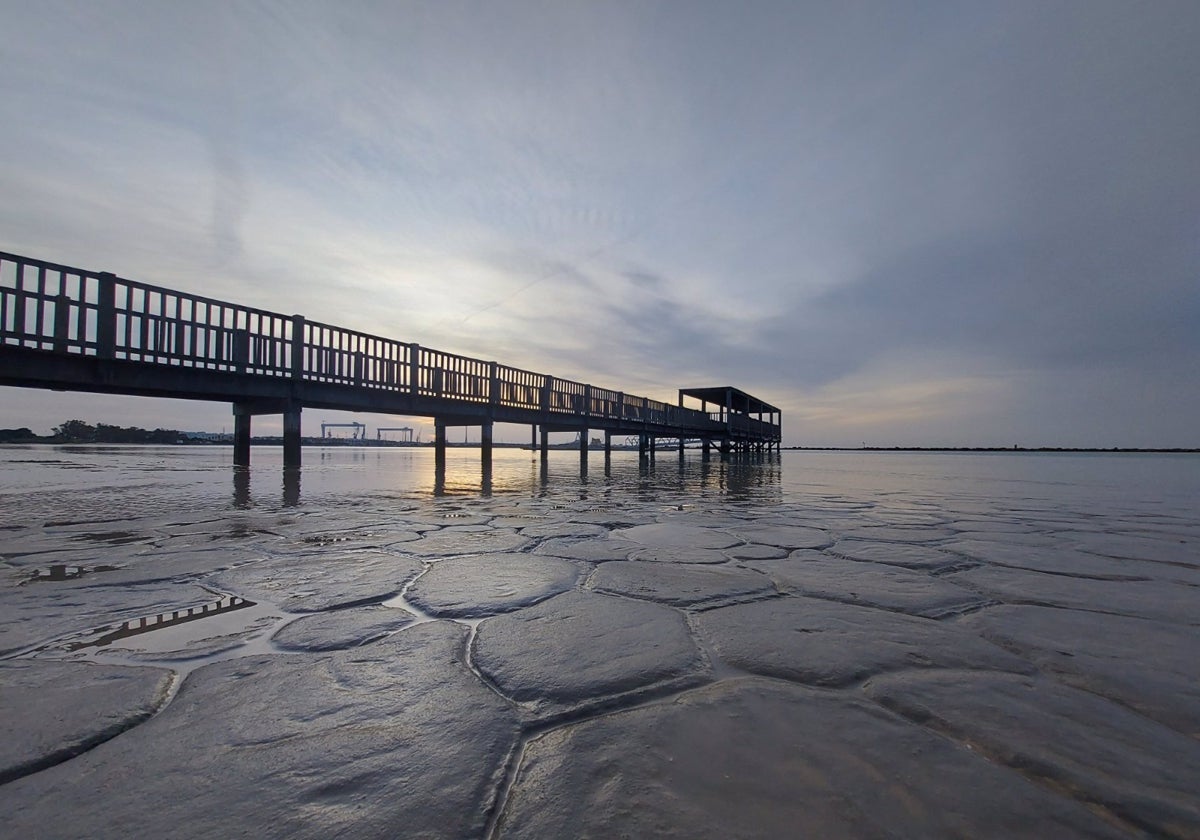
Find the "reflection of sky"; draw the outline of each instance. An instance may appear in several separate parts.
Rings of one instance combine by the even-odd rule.
[[[1193,445],[1200,422],[1200,301],[1196,220],[1200,217],[1200,117],[1191,80],[1200,77],[1200,7],[1184,1],[1135,5],[1100,1],[1051,4],[754,4],[508,4],[371,7],[360,4],[10,4],[5,13],[5,113],[17,115],[0,134],[0,248],[159,283],[667,400],[679,386],[733,383],[784,408],[789,444]],[[46,430],[65,419],[214,430],[231,425],[227,406],[7,391],[0,424]],[[307,432],[338,416],[306,413]]]
[[[586,474],[575,451],[552,451],[545,468],[527,450],[495,449],[490,487],[485,488],[478,449],[448,449],[445,482],[439,488],[432,449],[307,449],[300,474],[282,469],[281,447],[255,447],[249,472],[231,467],[228,447],[0,447],[0,528],[47,522],[110,522],[147,517],[156,528],[211,515],[231,529],[245,528],[236,511],[316,515],[336,531],[339,512],[358,521],[377,514],[380,522],[394,522],[433,503],[451,510],[503,510],[505,516],[556,515],[590,510],[674,515],[677,511],[730,510],[738,505],[807,520],[838,522],[848,513],[865,520],[910,514],[923,521],[944,516],[947,510],[1020,517],[1050,510],[1066,511],[1083,521],[1115,511],[1144,513],[1149,523],[1158,515],[1195,517],[1195,499],[1200,497],[1200,456],[923,453],[783,452],[778,458],[704,461],[692,451],[681,464],[676,453],[659,453],[653,464],[640,464],[636,453],[615,451],[607,468],[602,453],[590,452]]]
[[[652,463],[639,463],[637,452],[614,452],[607,464],[601,452],[590,453],[586,470],[582,470],[577,451],[553,451],[545,465],[527,450],[495,449],[490,481],[485,481],[478,448],[448,448],[444,478],[437,477],[433,448],[305,448],[302,470],[283,470],[281,447],[253,447],[250,470],[231,467],[229,447],[0,447],[0,495],[5,513],[0,526],[62,520],[66,509],[78,521],[230,511],[318,510],[323,513],[376,511],[401,517],[418,504],[439,498],[449,503],[476,503],[482,499],[545,511],[556,506],[597,506],[610,511],[616,507],[649,505],[652,510],[738,502],[772,505],[780,503],[782,467],[776,458],[723,462],[715,456],[706,463],[693,451],[681,463],[676,452],[659,453]]]
[[[645,502],[651,504],[699,504],[709,501],[754,501],[772,505],[780,500],[780,471],[777,459],[750,459],[725,462],[716,457],[705,462],[693,451],[681,463],[676,452],[659,452],[653,462],[639,462],[636,452],[617,452],[606,462],[601,452],[591,452],[583,469],[576,451],[554,451],[544,464],[528,450],[495,449],[490,476],[484,472],[478,448],[448,448],[444,478],[437,475],[431,450],[351,450],[338,448],[323,451],[319,469],[304,472],[302,501],[325,500],[343,493],[356,496],[372,486],[376,492],[413,498],[444,497],[468,500],[491,496],[499,501],[572,504]]]
[[[1006,514],[1017,520],[1026,514],[1065,509],[1085,520],[1103,516],[1110,510],[1196,518],[1196,499],[1200,497],[1200,456],[1191,454],[1017,453],[916,452],[908,453],[857,452],[784,452],[783,468],[785,493],[791,499],[802,487],[857,499],[870,499],[887,508],[906,508],[938,516],[943,508]]]

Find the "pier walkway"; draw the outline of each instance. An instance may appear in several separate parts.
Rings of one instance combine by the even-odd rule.
[[[579,432],[581,457],[586,458],[589,430],[604,430],[606,453],[613,435],[637,436],[642,455],[653,454],[656,438],[700,440],[704,451],[764,451],[781,445],[781,410],[736,388],[726,386],[679,389],[677,405],[313,321],[303,316],[276,313],[96,272],[0,252],[0,385],[76,391],[230,402],[235,419],[234,463],[249,465],[252,415],[281,414],[284,419],[284,464],[300,465],[300,418],[303,407],[434,418],[438,462],[444,464],[447,426],[480,426],[483,462],[490,463],[494,422],[531,425],[531,442],[546,458],[549,432]]]

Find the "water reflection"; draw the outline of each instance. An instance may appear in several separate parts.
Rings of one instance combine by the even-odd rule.
[[[297,507],[300,503],[302,467],[284,467],[283,472],[283,482],[282,505],[286,507]]]
[[[238,509],[248,509],[257,505],[251,487],[255,478],[260,482],[275,479],[276,475],[282,474],[282,492],[280,498],[282,507],[295,507],[300,505],[301,497],[301,482],[303,468],[271,466],[254,467],[234,466],[232,470],[233,494],[233,506]],[[259,498],[257,503],[271,505],[274,501]]]
[[[509,450],[499,451],[491,463],[481,460],[477,451],[450,451],[444,461],[434,458],[432,452],[370,453],[348,449],[325,451],[301,468],[283,468],[277,463],[232,468],[233,506],[241,510],[256,507],[297,507],[305,502],[300,486],[309,487],[307,502],[331,494],[359,497],[377,492],[399,492],[408,497],[489,497],[516,493],[535,498],[567,496],[581,500],[624,491],[649,502],[664,493],[685,498],[711,496],[734,501],[752,500],[768,504],[782,500],[780,454],[736,455],[725,458],[703,458],[699,453],[687,452],[683,458],[636,458],[636,453],[616,453],[603,459],[603,473],[591,474],[587,457],[555,452],[546,460]],[[261,487],[277,484],[282,475],[282,495],[264,494]]]
[[[349,461],[356,463],[363,463],[367,461],[368,450],[361,447],[345,446],[318,448],[319,460],[324,463],[332,463]],[[312,458],[306,450],[304,458]]]
[[[85,648],[109,646],[116,641],[244,609],[256,606],[256,602],[234,595],[222,595],[218,600],[197,606],[159,613],[125,621],[117,626],[104,626],[85,632],[77,638],[61,643],[51,643],[50,647],[56,644],[64,651],[77,651]]]
[[[98,564],[87,566],[77,565],[55,564],[45,569],[41,568],[35,568],[29,578],[22,582],[64,581],[76,579],[86,574],[96,572],[115,571],[118,567],[112,565]]]
[[[720,459],[705,459],[698,453],[687,452],[683,458],[664,459],[661,464],[652,458],[638,459],[635,454],[623,453],[603,458],[603,475],[589,473],[589,459],[582,457],[577,461],[565,453],[544,460],[513,455],[497,459],[492,469],[482,468],[479,459],[452,452],[441,470],[434,465],[429,493],[436,497],[459,495],[493,495],[517,493],[542,498],[564,495],[585,499],[600,491],[627,490],[648,499],[664,491],[687,496],[715,495],[732,500],[756,500],[768,503],[781,501],[781,458],[778,453],[734,456]],[[404,468],[418,470],[416,493],[420,496],[421,463],[409,463]]]
[[[94,640],[76,643],[68,649],[90,646],[105,646],[116,640],[190,622],[256,606],[256,602],[234,595],[225,595],[215,602],[201,605],[197,607],[175,610],[170,613],[161,613],[122,623],[117,629]]]
[[[483,461],[475,466],[474,472],[469,466],[459,464],[457,469],[448,469],[445,461],[437,459],[433,468],[433,483],[431,492],[434,497],[442,497],[450,495],[478,495],[485,498],[493,496],[493,466],[491,461]]]
[[[241,466],[233,466],[233,507],[240,509],[246,509],[251,507],[251,495],[250,490],[251,472],[249,467]]]
[[[805,505],[836,497],[838,504],[943,507],[949,503],[978,512],[1068,506],[1072,511],[1129,510],[1195,518],[1200,479],[1197,455],[823,452],[795,452],[703,459],[702,453],[689,449],[681,466],[677,456],[639,465],[636,451],[614,450],[607,462],[591,460],[587,483],[581,481],[576,451],[552,451],[545,465],[536,452],[496,448],[489,493],[502,499],[508,494],[621,503],[704,503],[714,507],[729,502],[770,505],[783,501]],[[31,525],[203,514],[242,509],[277,510],[285,503],[308,509],[371,508],[394,509],[398,501],[433,500],[435,487],[433,447],[306,449],[302,472],[289,477],[285,497],[281,447],[259,447],[249,470],[233,470],[229,446],[70,447],[39,445],[19,449],[0,447],[0,535]],[[468,500],[484,492],[478,449],[451,449],[438,492]]]
[[[737,455],[719,462],[719,482],[726,495],[736,500],[747,500],[760,498],[773,488],[781,498],[781,458],[779,453]]]

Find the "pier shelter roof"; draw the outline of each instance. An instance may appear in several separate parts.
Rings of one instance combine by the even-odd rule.
[[[782,413],[780,409],[757,398],[737,388],[730,386],[718,386],[716,387],[690,388],[679,389],[679,398],[692,397],[706,403],[711,403],[722,407],[727,406],[735,413],[750,414],[757,414]]]

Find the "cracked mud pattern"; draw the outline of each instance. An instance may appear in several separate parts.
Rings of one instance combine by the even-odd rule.
[[[483,485],[472,452],[453,452],[447,477],[435,483],[431,453],[413,450],[307,452],[301,483],[286,484],[266,453],[249,476],[231,476],[226,450],[13,447],[0,449],[0,796],[9,835],[52,838],[153,836],[370,837],[1200,837],[1200,462],[1192,456],[980,456],[802,453],[731,463],[661,455],[650,465],[621,453],[581,474],[575,453],[554,453],[546,469],[519,451],[498,451],[492,482]]]

